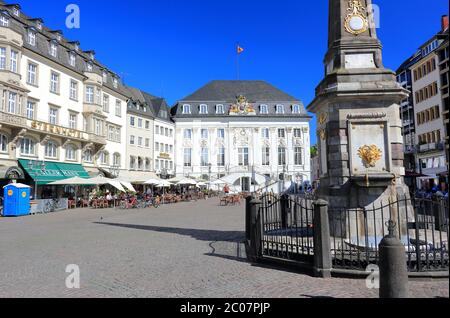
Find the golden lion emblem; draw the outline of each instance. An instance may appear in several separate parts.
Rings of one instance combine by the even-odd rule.
[[[382,158],[382,151],[375,145],[366,145],[361,147],[358,151],[359,156],[362,160],[366,168],[371,168],[375,167],[377,162]]]

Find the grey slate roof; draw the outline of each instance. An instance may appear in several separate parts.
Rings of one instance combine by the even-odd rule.
[[[239,95],[244,95],[256,111],[258,117],[285,117],[310,118],[306,111],[302,102],[298,99],[284,92],[270,84],[264,81],[256,80],[239,81],[235,80],[216,80],[210,82],[192,94],[179,101],[171,110],[172,116],[176,118],[202,117],[230,117],[229,113],[231,106],[235,104]],[[191,114],[182,114],[182,106],[188,103],[191,107]],[[285,109],[285,114],[276,114],[276,105],[283,105]],[[220,104],[224,106],[225,114],[216,114],[216,106]],[[208,105],[208,114],[200,114],[200,105]],[[260,110],[260,105],[267,105],[268,109],[268,114],[262,114]],[[293,105],[299,105],[300,109],[300,113],[293,113]],[[250,118],[255,116],[242,115]]]
[[[268,83],[264,81],[260,81],[216,80],[210,82],[189,96],[185,97],[182,101],[212,101],[235,102],[238,95],[243,95],[251,101],[262,101],[271,102],[288,101],[297,102],[298,100]]]
[[[170,116],[166,117],[161,117],[160,110],[166,110],[169,116],[170,111],[168,106],[164,98],[157,97],[139,89],[127,86],[126,88],[129,92],[130,98],[128,101],[128,111],[137,114],[153,119],[157,118],[164,121],[171,122]],[[137,104],[141,105],[140,106],[138,111]],[[146,111],[143,110],[143,107],[146,107]]]

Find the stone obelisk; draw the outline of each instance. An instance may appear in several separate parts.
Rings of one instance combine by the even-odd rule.
[[[381,43],[377,37],[371,0],[329,0],[329,28],[328,51],[325,57],[325,77],[316,89],[316,96],[312,103],[308,106],[308,110],[316,114],[318,119],[318,144],[320,156],[320,180],[319,197],[329,202],[330,211],[342,208],[348,209],[371,208],[385,204],[398,195],[409,195],[409,189],[404,183],[404,164],[403,143],[399,103],[408,96],[408,92],[401,87],[396,81],[395,73],[383,66]],[[404,218],[404,206],[398,212]]]

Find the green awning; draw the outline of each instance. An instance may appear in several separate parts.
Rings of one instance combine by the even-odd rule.
[[[29,164],[30,160],[24,160],[22,159],[18,161],[22,167],[33,180],[39,185],[45,185],[52,182],[66,179],[74,177],[86,178],[90,177],[87,171],[79,164],[72,164],[52,162],[45,162],[44,169],[43,171],[37,167],[30,169]]]

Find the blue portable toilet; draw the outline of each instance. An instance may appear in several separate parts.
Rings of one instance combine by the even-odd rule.
[[[13,184],[8,185],[4,187],[4,204],[3,217],[20,216],[30,215],[30,186],[22,184]]]

